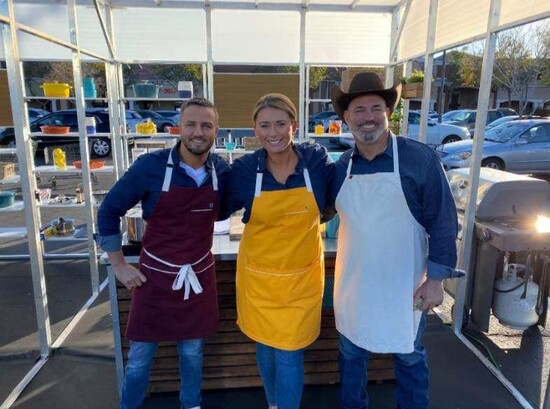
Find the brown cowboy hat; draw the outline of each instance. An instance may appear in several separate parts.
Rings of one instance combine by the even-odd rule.
[[[352,80],[347,93],[342,90],[339,86],[333,85],[331,89],[331,97],[333,108],[340,118],[344,120],[344,113],[352,100],[359,96],[367,94],[376,94],[382,97],[386,102],[388,108],[393,111],[397,104],[401,93],[401,84],[395,85],[391,88],[385,89],[380,77],[375,72],[363,72],[357,74]]]

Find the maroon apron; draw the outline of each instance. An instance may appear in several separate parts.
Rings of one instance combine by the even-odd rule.
[[[142,250],[139,262],[139,269],[147,278],[147,282],[132,291],[131,307],[126,334],[127,338],[134,341],[151,342],[174,341],[201,338],[214,334],[218,329],[219,323],[214,258],[211,252],[214,223],[219,213],[219,199],[215,169],[212,170],[212,185],[197,187],[183,187],[170,184],[173,167],[171,150],[168,161],[163,186],[159,201],[153,212],[147,221],[146,231],[142,240]]]

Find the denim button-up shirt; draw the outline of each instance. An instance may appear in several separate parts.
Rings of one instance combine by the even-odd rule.
[[[103,201],[98,212],[98,226],[99,234],[98,243],[105,252],[121,250],[122,236],[120,229],[120,220],[128,210],[141,201],[142,216],[146,221],[154,210],[160,198],[170,149],[164,149],[140,156],[137,161],[133,164],[113,187]],[[227,188],[227,180],[229,172],[229,166],[226,161],[214,154],[210,154],[206,162],[207,176],[203,181],[201,186],[212,184],[211,172],[215,167],[218,180],[218,192],[220,196],[221,208],[220,220],[226,218],[223,199]],[[174,166],[172,175],[171,184],[186,187],[197,187],[196,182],[179,166]],[[172,154],[174,164],[180,164],[178,152],[181,141],[177,143]]]
[[[444,171],[439,158],[435,151],[423,144],[403,137],[397,137],[397,147],[399,151],[399,167],[401,183],[408,206],[413,216],[421,226],[425,228],[429,241],[427,271],[427,277],[434,279],[442,279],[460,276],[464,274],[455,268],[457,260],[456,241],[458,230],[457,213],[454,200]],[[386,149],[370,161],[362,156],[358,151],[356,147],[344,153],[336,163],[330,187],[331,200],[335,201],[344,180],[351,155],[353,155],[351,174],[370,174],[393,171],[393,157],[392,144],[388,143]]]
[[[235,160],[231,168],[229,182],[228,208],[231,213],[244,207],[245,211],[242,219],[245,224],[249,221],[254,196],[257,172],[263,172],[262,191],[273,191],[304,187],[305,183],[303,172],[307,166],[310,177],[313,191],[320,213],[323,214],[327,202],[328,188],[328,182],[332,174],[334,164],[326,149],[318,144],[303,143],[298,145],[293,145],[299,159],[294,173],[289,176],[284,185],[278,182],[268,170],[266,162],[266,153],[265,149],[259,149],[253,153]]]

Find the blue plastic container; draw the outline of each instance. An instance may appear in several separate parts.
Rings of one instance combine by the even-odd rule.
[[[95,79],[91,77],[85,77],[87,78],[83,78],[83,85],[84,97],[87,98],[95,98],[97,97],[97,93],[95,85]]]
[[[158,85],[146,83],[136,84],[132,85],[133,92],[136,98],[158,98],[159,92],[160,87]]]

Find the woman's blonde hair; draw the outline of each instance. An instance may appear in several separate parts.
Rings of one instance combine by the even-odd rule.
[[[253,121],[255,122],[258,114],[262,109],[267,108],[273,108],[282,110],[286,112],[290,117],[292,121],[297,121],[298,116],[296,107],[290,99],[286,96],[282,94],[275,93],[271,93],[265,95],[258,100],[253,110]]]

